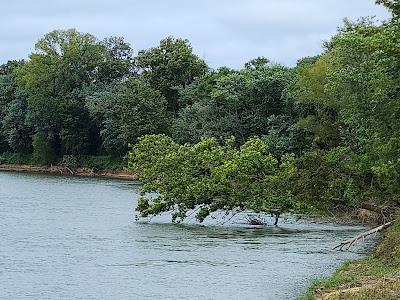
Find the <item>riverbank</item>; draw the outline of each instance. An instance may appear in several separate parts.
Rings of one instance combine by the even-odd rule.
[[[70,176],[95,177],[99,177],[134,180],[137,179],[137,176],[129,172],[121,170],[97,170],[93,168],[87,168],[81,167],[73,169],[61,166],[41,166],[35,165],[13,164],[0,164],[0,171],[7,172],[18,172],[33,173],[54,174]]]
[[[303,300],[320,299],[329,300],[348,299],[371,300],[396,300],[400,299],[400,214],[396,220],[394,225],[387,231],[379,244],[371,255],[364,259],[345,263],[331,276],[313,284],[304,296],[299,299]]]

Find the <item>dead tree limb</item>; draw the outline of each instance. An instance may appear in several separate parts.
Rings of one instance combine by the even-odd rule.
[[[356,236],[355,237],[342,242],[338,245],[333,248],[335,250],[337,249],[342,250],[344,246],[347,246],[347,250],[348,249],[356,243],[357,241],[366,239],[365,238],[365,237],[375,234],[389,227],[393,224],[393,221],[386,223]]]
[[[74,173],[69,167],[65,166],[65,168],[72,174],[70,175],[74,175]]]

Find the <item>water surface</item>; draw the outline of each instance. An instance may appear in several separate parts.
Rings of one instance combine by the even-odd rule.
[[[364,249],[354,248],[358,253],[335,252],[331,250],[337,242],[355,235],[361,228],[327,225],[312,226],[283,224],[281,228],[256,229],[235,227],[176,226],[167,224],[139,224],[134,222],[134,209],[138,196],[139,184],[128,181],[7,173],[0,173],[0,299],[7,299],[274,299],[294,299],[307,288],[309,281],[329,274],[344,260],[358,257]]]

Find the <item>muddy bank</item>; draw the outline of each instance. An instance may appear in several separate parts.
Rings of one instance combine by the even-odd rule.
[[[34,173],[55,174],[72,176],[95,177],[115,178],[122,179],[136,180],[137,176],[127,171],[102,170],[98,170],[87,168],[77,168],[71,169],[66,167],[60,166],[46,166],[24,165],[20,165],[2,164],[0,167],[0,171],[19,172]]]

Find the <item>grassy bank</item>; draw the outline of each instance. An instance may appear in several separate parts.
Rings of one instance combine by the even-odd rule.
[[[318,299],[331,300],[341,299],[374,300],[396,300],[400,299],[400,214],[394,225],[386,232],[384,237],[375,250],[373,254],[364,259],[345,263],[331,276],[321,281],[314,283],[303,297],[299,299],[304,300]]]

